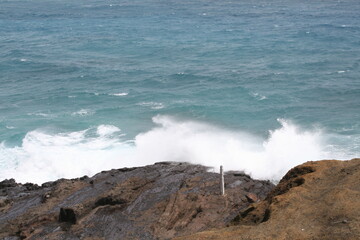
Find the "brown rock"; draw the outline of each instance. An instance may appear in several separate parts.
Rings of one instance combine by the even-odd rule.
[[[249,203],[253,203],[259,201],[258,197],[253,193],[249,193],[245,195],[247,199],[249,202]]]
[[[254,204],[240,212],[240,213],[234,220],[235,226],[196,234],[177,239],[189,240],[202,239],[259,239],[263,240],[272,239],[282,240],[293,239],[303,240],[308,239],[338,239],[336,240],[360,239],[360,159],[354,159],[350,161],[338,161],[332,160],[312,162],[305,163],[290,170],[279,183],[268,195],[265,200]]]

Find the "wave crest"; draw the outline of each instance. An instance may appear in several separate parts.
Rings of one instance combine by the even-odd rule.
[[[101,125],[94,129],[88,129],[76,132],[52,134],[37,130],[29,132],[24,138],[21,146],[12,148],[6,147],[3,142],[0,146],[0,178],[14,178],[20,182],[30,181],[40,183],[61,178],[70,178],[93,174],[106,169],[136,166],[140,166],[160,161],[183,161],[201,164],[218,168],[222,164],[226,170],[242,170],[256,178],[262,179],[279,180],[290,168],[309,160],[315,160],[329,158],[329,153],[325,151],[324,134],[319,130],[304,131],[290,121],[279,119],[280,127],[270,131],[266,139],[244,132],[239,131],[235,132],[204,123],[193,121],[180,121],[168,116],[157,116],[152,119],[158,126],[148,131],[137,135],[134,140],[128,141],[123,140],[124,135],[117,126],[107,125]]]

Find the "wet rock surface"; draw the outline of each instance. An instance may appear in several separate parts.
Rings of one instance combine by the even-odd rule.
[[[61,179],[54,182],[45,183],[40,186],[33,184],[18,184],[12,179],[0,182],[0,239],[129,239],[168,239],[214,228],[224,227],[230,224],[240,212],[248,209],[249,205],[263,200],[274,187],[270,182],[254,180],[242,172],[228,172],[225,176],[226,196],[220,196],[220,176],[207,167],[185,163],[161,162],[144,167],[116,169],[102,172],[90,178],[86,176],[76,179]]]

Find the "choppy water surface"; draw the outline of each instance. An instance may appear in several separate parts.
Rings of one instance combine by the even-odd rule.
[[[63,177],[74,177],[86,174],[91,175],[103,169],[142,165],[164,160],[189,161],[218,167],[221,163],[227,169],[243,170],[258,178],[278,179],[291,167],[302,162],[328,158],[347,159],[360,156],[360,3],[354,0],[338,1],[295,1],[285,0],[263,1],[206,1],[140,0],[132,1],[0,0],[0,179],[13,177],[20,181],[42,182]]]

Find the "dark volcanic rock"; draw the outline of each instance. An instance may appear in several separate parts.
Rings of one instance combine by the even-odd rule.
[[[59,222],[65,222],[73,224],[77,223],[76,222],[76,215],[74,210],[70,208],[60,208],[59,218]]]
[[[244,173],[229,173],[225,175],[226,193],[225,197],[220,195],[219,174],[209,172],[207,167],[185,163],[161,162],[144,167],[117,169],[102,172],[90,178],[84,177],[69,180],[63,179],[53,182],[45,183],[40,187],[33,184],[18,184],[12,179],[0,182],[0,239],[127,239],[169,239],[173,237],[228,225],[237,214],[248,207],[250,203],[263,199],[274,188],[270,182],[253,180]]]
[[[0,183],[0,189],[2,189],[12,187],[16,187],[17,185],[17,184],[14,179],[7,179],[1,182]]]
[[[117,205],[126,204],[127,202],[125,200],[121,199],[115,199],[111,196],[108,196],[101,198],[95,202],[95,207],[107,205]]]

